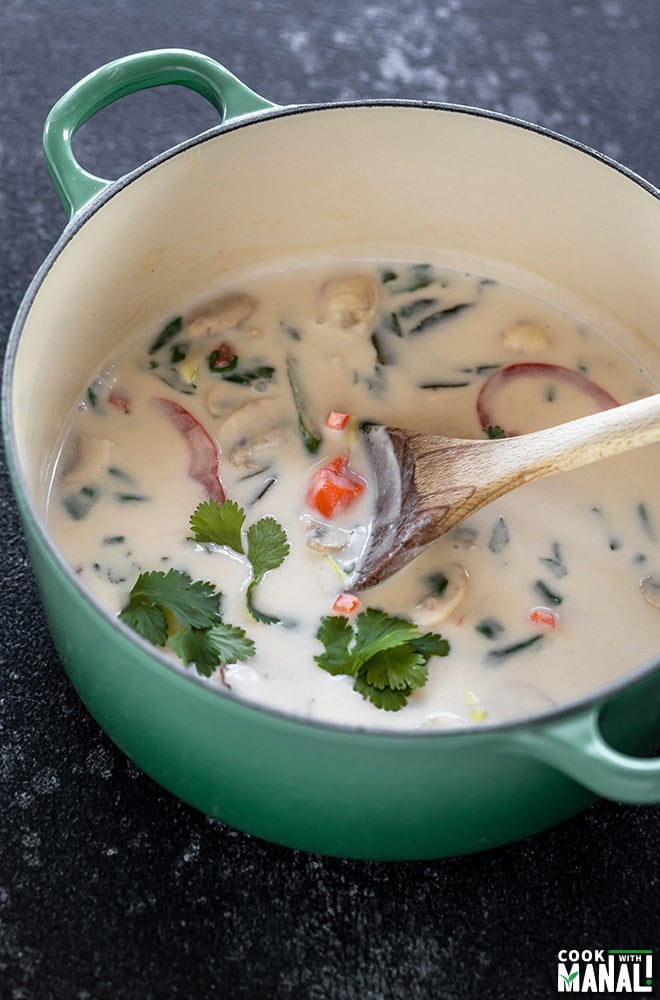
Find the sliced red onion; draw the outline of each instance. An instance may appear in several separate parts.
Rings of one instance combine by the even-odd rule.
[[[477,414],[483,430],[498,425],[492,414],[492,400],[502,386],[514,379],[527,378],[555,378],[582,391],[593,400],[600,411],[618,406],[618,401],[608,392],[581,372],[548,362],[522,362],[509,365],[496,371],[486,379],[482,386],[477,399]],[[509,436],[518,432],[507,432]]]
[[[166,398],[159,397],[155,400],[187,442],[190,455],[189,475],[203,486],[209,497],[221,503],[225,502],[225,493],[220,478],[220,460],[218,446],[205,429],[189,411],[179,404]]]

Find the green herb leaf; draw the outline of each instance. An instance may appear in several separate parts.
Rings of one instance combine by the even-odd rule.
[[[252,569],[252,578],[247,588],[246,597],[247,608],[254,619],[265,624],[282,623],[280,618],[263,613],[255,607],[253,591],[269,570],[279,567],[289,552],[289,545],[285,531],[273,517],[264,517],[250,526],[247,531],[247,554],[243,546],[242,531],[246,516],[244,510],[233,501],[226,501],[221,504],[212,499],[198,504],[190,519],[190,525],[195,541],[202,543],[212,543],[230,548],[241,556],[246,554]]]
[[[368,608],[356,618],[356,638],[354,654],[363,665],[371,657],[382,651],[402,645],[414,637],[418,631],[414,623],[408,620],[392,617],[380,609]]]
[[[365,665],[363,676],[368,684],[381,690],[388,688],[395,691],[408,690],[423,686],[428,678],[425,658],[420,654],[416,652],[412,645],[406,643],[394,649],[390,649],[379,652],[370,658]]]
[[[322,619],[316,638],[324,645],[324,652],[315,657],[315,663],[332,675],[349,675],[355,679],[354,690],[380,708],[392,711],[402,708],[413,690],[423,686],[428,678],[427,663],[432,655],[445,656],[449,651],[449,644],[441,636],[432,633],[420,634],[414,623],[404,619],[392,617],[380,609],[368,608],[351,623],[342,616],[328,616]]]
[[[320,429],[316,425],[310,413],[305,396],[299,379],[295,360],[290,355],[287,359],[287,375],[297,415],[298,425],[301,438],[306,449],[311,454],[315,454],[320,447],[322,438]]]
[[[410,640],[411,647],[418,653],[428,659],[432,656],[436,656],[443,657],[449,654],[450,648],[449,642],[436,633],[425,633]]]
[[[486,435],[490,439],[500,439],[506,437],[506,432],[501,426],[497,425],[490,425],[485,428]]]
[[[500,553],[506,546],[509,542],[509,535],[506,523],[501,515],[496,522],[492,531],[490,539],[488,543],[488,548],[495,554]]]
[[[560,579],[566,576],[568,571],[563,559],[559,543],[553,542],[551,549],[551,557],[539,557],[539,561],[547,568],[556,579]]]
[[[253,579],[247,587],[246,596],[246,606],[251,616],[260,623],[269,625],[276,624],[282,624],[282,619],[278,616],[268,614],[255,607],[253,591],[256,585]]]
[[[154,340],[149,349],[149,354],[154,354],[175,337],[181,330],[183,326],[183,320],[180,315],[167,323]]]
[[[236,369],[232,370],[233,365],[226,368],[217,370],[217,373],[226,381],[242,385],[250,385],[258,381],[270,381],[275,373],[275,368],[268,366],[259,366],[253,369]]]
[[[362,695],[363,698],[372,702],[376,707],[386,711],[397,711],[404,707],[407,703],[408,697],[412,693],[410,689],[403,690],[379,689],[367,683],[363,677],[357,677],[353,685],[353,690]]]
[[[223,622],[220,615],[220,595],[210,583],[192,580],[187,574],[171,568],[167,573],[155,571],[140,574],[130,593],[128,602],[118,617],[153,645],[163,646],[167,643],[186,665],[194,663],[197,672],[204,676],[210,676],[218,666],[234,663],[254,655],[255,647],[242,628]]]
[[[244,629],[220,621],[215,625],[206,629],[191,628],[174,634],[169,639],[169,645],[186,665],[193,663],[199,673],[210,677],[218,666],[246,660],[255,654],[254,642],[247,637]]]
[[[120,613],[120,618],[151,642],[163,646],[165,640],[158,622],[157,610],[165,618],[163,612],[168,610],[183,627],[206,628],[220,621],[219,607],[220,595],[211,583],[200,581],[193,582],[188,575],[171,568],[167,573],[160,571],[152,571],[140,574],[129,595],[129,603]],[[162,641],[152,638],[155,628]]]
[[[488,653],[488,658],[495,661],[502,660],[511,655],[513,655],[538,643],[544,639],[543,635],[539,633],[529,638],[516,642],[504,647],[500,647],[496,649],[491,649]]]
[[[242,538],[242,530],[245,519],[245,512],[234,501],[228,500],[221,503],[213,499],[198,504],[190,519],[190,526],[196,541],[200,543],[212,543],[230,548],[239,554],[244,554]]]
[[[340,616],[327,616],[322,619],[316,638],[325,646],[325,652],[314,658],[318,665],[332,675],[346,674],[355,675],[358,665],[358,661],[353,659],[349,651],[350,644],[354,637],[354,632],[346,617]]]
[[[550,589],[541,579],[534,582],[534,589],[541,599],[551,604],[558,605],[562,603],[563,597]]]
[[[247,555],[252,565],[253,573],[253,586],[261,582],[266,572],[280,566],[289,552],[289,546],[285,531],[273,517],[264,517],[249,527],[247,533],[248,550]]]
[[[475,630],[486,638],[489,639],[493,639],[500,635],[504,632],[504,627],[500,621],[493,617],[488,617],[483,619],[475,626]]]

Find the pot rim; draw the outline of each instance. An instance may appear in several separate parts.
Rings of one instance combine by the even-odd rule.
[[[41,287],[52,267],[68,244],[89,219],[132,182],[179,154],[228,133],[274,119],[309,113],[370,108],[412,109],[471,116],[525,130],[597,160],[660,201],[660,188],[613,158],[577,140],[546,127],[500,112],[452,103],[398,99],[367,99],[277,106],[249,113],[219,124],[165,150],[107,185],[74,214],[32,278],[20,303],[9,334],[4,360],[1,390],[1,420],[9,473],[20,510],[26,514],[50,557],[83,601],[126,641],[142,650],[148,659],[217,698],[240,705],[242,709],[303,729],[323,730],[368,739],[376,738],[400,741],[435,740],[462,737],[506,735],[533,726],[559,722],[573,715],[598,713],[607,701],[660,669],[660,653],[607,684],[581,697],[506,720],[439,729],[394,730],[375,726],[364,727],[313,719],[286,712],[232,693],[189,670],[146,641],[111,613],[80,581],[53,541],[31,495],[18,456],[15,441],[12,401],[15,361],[23,327]]]

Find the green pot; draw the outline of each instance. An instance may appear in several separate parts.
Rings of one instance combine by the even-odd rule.
[[[93,73],[67,92],[50,114],[44,134],[46,162],[71,221],[25,295],[11,335],[3,383],[3,425],[10,470],[42,599],[62,662],[86,706],[105,731],[136,764],[182,800],[238,828],[291,847],[340,856],[379,859],[422,859],[477,851],[525,837],[573,815],[599,795],[634,803],[660,802],[660,760],[649,758],[660,740],[660,656],[645,664],[621,664],[622,679],[583,700],[510,723],[453,732],[385,733],[315,724],[257,707],[203,683],[136,637],[89,596],[53,545],[43,524],[44,486],[58,429],[89,374],[114,346],[117,330],[137,329],[205,291],[223,271],[349,246],[401,254],[408,247],[437,257],[445,248],[471,267],[506,277],[522,272],[541,276],[574,297],[622,320],[622,345],[657,378],[660,352],[640,331],[657,332],[657,303],[660,299],[660,192],[619,165],[558,135],[494,114],[446,105],[382,102],[279,108],[262,99],[207,56],[180,50],[160,50],[119,59]],[[223,122],[114,182],[91,176],[72,157],[71,136],[91,115],[118,98],[146,87],[176,83],[194,89],[215,104]],[[53,357],[66,358],[61,371],[53,371]]]

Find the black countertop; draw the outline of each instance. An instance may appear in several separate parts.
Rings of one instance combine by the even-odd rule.
[[[655,948],[656,981],[660,981],[660,809],[599,802],[575,819],[525,842],[466,858],[395,864],[335,860],[292,851],[240,834],[180,803],[137,770],[107,739],[82,706],[58,663],[38,601],[4,464],[0,481],[2,576],[0,635],[0,1000],[80,1000],[223,996],[344,1000],[380,998],[544,998],[555,996],[559,948]],[[109,1],[100,6],[83,0],[4,0],[0,8],[0,327],[3,343],[28,282],[66,222],[43,165],[39,137],[46,113],[64,90],[96,66],[130,52],[165,46],[195,48],[222,62],[259,93],[280,104],[382,97],[438,100],[496,109],[551,127],[618,159],[660,185],[660,6],[653,0],[424,0],[374,3],[269,0]],[[117,176],[172,144],[215,124],[213,110],[195,95],[171,88],[132,97],[103,113],[79,133],[79,159],[105,176]]]

